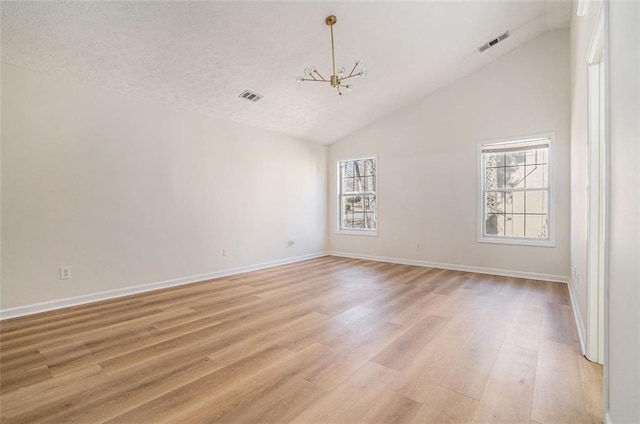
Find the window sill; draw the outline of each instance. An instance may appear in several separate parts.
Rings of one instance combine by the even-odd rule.
[[[516,238],[511,238],[501,237],[499,238],[481,237],[477,239],[477,242],[482,243],[502,244],[513,245],[529,246],[540,247],[556,247],[555,241],[551,240],[539,240]]]
[[[371,236],[375,237],[379,236],[377,230],[336,230],[335,233],[337,235],[352,235],[367,236]]]

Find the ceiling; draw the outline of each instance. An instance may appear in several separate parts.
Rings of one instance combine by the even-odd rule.
[[[3,62],[45,73],[96,84],[130,95],[140,96],[244,124],[328,144],[480,67],[548,30],[568,28],[571,10],[571,2],[554,0],[532,1],[358,2],[189,2],[1,2],[1,58]],[[352,91],[341,97],[328,84],[306,83],[296,84],[295,77],[313,63],[324,76],[330,75],[330,32],[323,19],[333,13],[339,19],[334,28],[337,65],[349,69],[357,58],[361,58],[369,76],[353,80]],[[476,48],[508,29],[512,36],[481,54]],[[237,97],[246,88],[265,97],[254,103]]]

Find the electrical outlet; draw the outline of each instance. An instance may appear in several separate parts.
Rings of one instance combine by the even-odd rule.
[[[420,242],[416,242],[416,250],[421,250],[421,244]]]
[[[223,248],[222,251],[222,255],[224,256],[228,256],[230,255],[230,251],[229,248]]]
[[[71,278],[71,267],[69,266],[61,266],[60,269],[60,279],[62,280]]]
[[[288,241],[288,245],[289,247],[293,247],[295,244],[295,239],[289,239]]]

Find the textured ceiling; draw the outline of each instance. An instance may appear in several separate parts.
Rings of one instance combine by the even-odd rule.
[[[377,2],[1,2],[1,61],[45,73],[97,84],[113,90],[203,112],[213,116],[324,143],[330,143],[476,69],[548,30],[568,27],[571,7],[568,1]],[[295,77],[312,63],[326,76],[330,74],[330,35],[323,19],[330,14],[338,15],[335,30],[337,66],[351,67],[356,58],[361,58],[368,71],[367,78],[353,80],[353,91],[341,97],[327,85],[314,83],[295,84]],[[476,48],[505,31],[511,30],[511,37],[482,54]],[[237,97],[246,88],[265,96],[260,102],[252,103]]]

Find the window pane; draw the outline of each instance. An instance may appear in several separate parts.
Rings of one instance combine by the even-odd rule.
[[[360,204],[361,198],[354,196],[343,196],[342,209],[343,207],[343,228],[355,228],[356,214],[356,204]],[[360,214],[361,210],[357,213]]]
[[[525,192],[514,192],[508,193],[508,197],[510,200],[510,206],[507,210],[507,212],[516,213],[520,214],[525,212]]]
[[[376,228],[376,214],[374,213],[369,213],[371,214],[367,214],[365,222],[365,228],[369,229],[373,229],[372,230]]]
[[[513,215],[511,214],[505,214],[504,219],[504,225],[503,236],[511,237],[513,232],[512,230],[513,228]]]
[[[548,148],[543,149],[534,149],[526,151],[526,165],[543,164],[548,164]]]
[[[489,214],[498,213],[504,213],[505,209],[504,198],[504,193],[500,192],[487,192],[485,195],[485,212]]]
[[[488,188],[505,188],[506,186],[506,182],[505,178],[506,174],[505,167],[497,167],[499,168],[494,168],[495,172],[495,175],[494,179],[495,179],[494,187],[489,187],[488,183],[487,185]]]
[[[375,210],[375,196],[362,196],[363,202],[363,209],[366,211],[370,212],[374,212]]]
[[[377,191],[376,190],[375,183],[375,177],[371,176],[372,177],[366,177],[366,185],[365,187],[366,191],[373,192]]]
[[[487,167],[497,167],[498,165],[497,154],[489,153],[485,153],[483,154],[484,166]]]
[[[527,165],[526,168],[526,184],[527,188],[546,188],[548,183],[547,169],[547,165]]]
[[[376,224],[375,215],[376,200],[374,196],[343,196],[343,228],[364,229],[375,229]]]
[[[490,190],[491,189],[497,189],[498,187],[498,180],[497,169],[499,168],[487,168],[485,171],[485,188]]]
[[[510,237],[524,237],[525,233],[524,224],[524,215],[514,214],[507,214],[505,221],[505,236]]]
[[[547,215],[526,215],[526,237],[537,238],[547,238]]]
[[[359,192],[363,191],[363,183],[362,178],[357,176],[357,173],[353,180],[353,191],[355,192]]]
[[[522,165],[524,164],[525,156],[525,152],[523,151],[517,151],[515,152],[511,152],[505,153],[505,165],[508,166],[515,166]]]
[[[547,191],[527,191],[526,194],[526,214],[547,214]]]
[[[504,194],[503,192],[504,200],[504,212],[513,213],[513,193],[509,192],[505,192]]]
[[[525,217],[524,215],[514,214],[512,218],[512,236],[515,237],[524,237],[525,235]]]
[[[524,182],[525,178],[525,166],[510,166],[505,168],[506,188],[525,188]]]
[[[352,177],[346,177],[344,178],[343,179],[343,184],[342,189],[343,193],[349,193],[354,191],[354,178]]]
[[[353,172],[353,162],[349,161],[345,162],[343,162],[344,170],[344,176],[349,177],[353,177],[354,173]]]
[[[503,227],[504,221],[504,214],[485,214],[485,235],[504,235]]]
[[[375,168],[374,161],[373,159],[369,159],[365,161],[365,175],[368,176],[373,176],[375,173]]]

